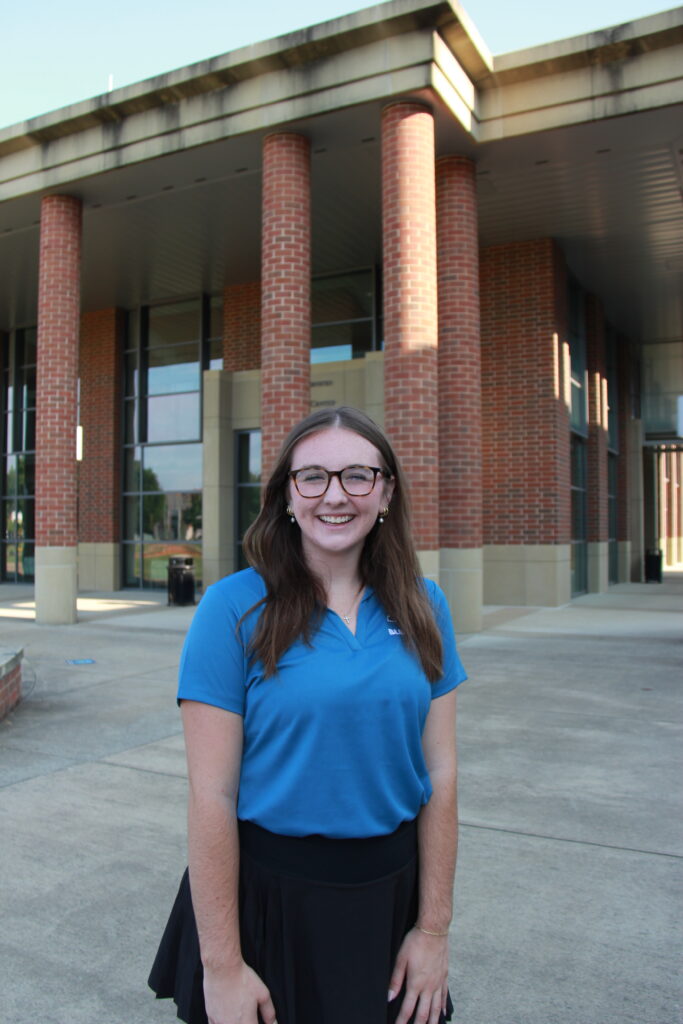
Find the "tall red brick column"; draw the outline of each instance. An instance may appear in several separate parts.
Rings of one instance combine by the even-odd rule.
[[[262,277],[261,370],[263,479],[267,478],[283,439],[292,426],[310,411],[310,338],[311,326],[310,293],[311,262],[310,251],[310,146],[306,137],[291,133],[278,133],[266,137],[263,147],[262,222]]]
[[[83,454],[79,469],[79,586],[85,590],[115,590],[120,586],[120,561],[121,425],[122,388],[121,355],[126,317],[121,309],[111,308],[82,315],[79,367],[80,383],[80,422],[83,429]]]
[[[609,533],[608,510],[608,438],[605,322],[601,304],[594,296],[586,296],[586,311],[588,392],[587,491],[588,591],[593,592],[604,592],[608,586],[608,547]]]
[[[426,574],[438,577],[439,524],[438,519],[438,448],[436,223],[433,114],[422,106],[408,102],[391,105],[382,111],[382,185],[384,273],[384,345],[385,427],[407,473],[412,498],[414,535]]]
[[[261,360],[261,285],[259,281],[225,286],[223,297],[223,368],[232,372],[259,368]]]
[[[56,624],[73,622],[76,618],[77,470],[76,465],[77,385],[80,298],[81,202],[71,196],[51,195],[43,198],[41,208],[37,353],[36,506],[36,620]]]
[[[483,512],[484,530],[484,599],[486,604],[559,605],[569,600],[571,587],[570,566],[571,515],[569,414],[566,399],[569,384],[562,370],[562,343],[566,338],[566,270],[562,256],[552,239],[537,240],[487,247],[480,252],[483,469],[487,489]]]
[[[479,269],[475,164],[464,156],[445,156],[436,161],[437,248],[438,256],[438,376],[440,581],[457,616],[456,623],[460,631],[471,632],[481,629],[483,568],[481,392]]]

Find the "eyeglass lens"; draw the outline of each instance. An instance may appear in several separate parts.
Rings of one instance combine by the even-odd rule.
[[[375,469],[368,467],[348,467],[337,473],[329,473],[325,468],[311,467],[295,472],[294,477],[296,486],[302,496],[307,497],[316,497],[322,495],[326,490],[332,476],[339,476],[343,489],[349,494],[355,496],[361,496],[369,494],[373,489],[375,481]]]

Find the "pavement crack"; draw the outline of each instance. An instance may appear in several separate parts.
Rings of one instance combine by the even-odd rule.
[[[683,855],[670,852],[666,852],[627,847],[613,844],[581,839],[575,839],[563,836],[557,836],[529,831],[525,831],[497,826],[476,824],[460,820],[459,827],[482,831],[494,832],[549,841],[617,851],[677,860],[683,859]]]

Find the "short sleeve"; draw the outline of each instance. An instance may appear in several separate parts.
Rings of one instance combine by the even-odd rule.
[[[217,584],[208,588],[197,609],[186,637],[181,657],[179,670],[178,701],[186,699],[208,704],[243,715],[245,706],[245,655],[243,643],[237,629],[240,618],[239,612],[221,591]]]
[[[449,692],[467,679],[467,675],[458,654],[455,635],[450,610],[445,596],[441,588],[432,581],[427,580],[426,582],[434,610],[436,622],[441,634],[443,646],[443,676],[432,685],[432,697],[439,697]]]

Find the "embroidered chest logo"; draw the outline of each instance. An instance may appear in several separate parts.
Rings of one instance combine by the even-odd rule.
[[[403,635],[403,631],[398,628],[396,624],[396,620],[389,616],[387,616],[388,630],[388,634],[392,636]]]

